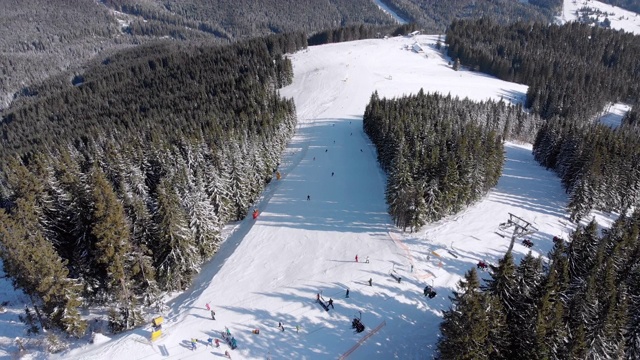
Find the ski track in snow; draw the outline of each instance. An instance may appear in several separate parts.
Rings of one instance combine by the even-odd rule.
[[[214,258],[203,266],[190,289],[172,299],[164,316],[163,337],[150,344],[150,325],[89,345],[84,338],[63,354],[45,356],[33,345],[25,358],[78,359],[200,359],[221,358],[228,346],[213,349],[203,346],[208,336],[218,337],[227,325],[239,346],[231,352],[233,359],[334,359],[351,350],[350,359],[430,359],[438,340],[441,312],[451,306],[448,298],[460,278],[481,259],[494,264],[506,251],[510,240],[495,234],[499,224],[506,221],[510,212],[532,222],[540,231],[532,236],[534,254],[545,255],[551,248],[553,235],[566,236],[573,228],[564,209],[567,199],[557,177],[534,162],[530,145],[506,143],[504,171],[496,187],[480,202],[455,215],[429,225],[415,233],[403,233],[394,227],[387,211],[384,196],[385,177],[377,163],[375,150],[362,129],[362,115],[373,90],[383,97],[396,97],[416,92],[420,89],[479,100],[500,98],[517,103],[524,98],[527,87],[466,70],[452,71],[445,56],[435,50],[437,35],[356,41],[315,47],[291,55],[295,75],[293,84],[281,90],[282,96],[295,98],[299,123],[294,138],[290,142],[280,165],[281,181],[273,180],[258,201],[259,219],[249,217],[224,229],[229,235]],[[22,327],[14,322],[3,329],[0,356],[16,351],[10,340],[21,334]],[[335,309],[326,312],[314,301],[317,294],[334,299]],[[354,334],[350,321],[361,313],[366,332]],[[433,285],[438,295],[430,300],[421,295],[426,284]],[[517,242],[513,250],[517,260],[530,250]],[[417,41],[427,53],[416,53],[404,49]],[[357,346],[370,330],[385,322],[384,327]],[[201,341],[197,350],[191,352],[189,340],[194,337]],[[216,312],[216,321],[211,320],[205,306],[208,302]],[[597,213],[598,219],[610,223],[613,217]],[[393,271],[403,278],[399,284],[389,274]],[[278,322],[284,322],[284,333],[277,328]],[[259,336],[250,332],[260,328]],[[347,287],[351,297],[344,298]],[[371,263],[362,263],[367,255]],[[357,253],[361,262],[353,261]]]

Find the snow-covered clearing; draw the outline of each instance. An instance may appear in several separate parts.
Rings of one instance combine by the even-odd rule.
[[[407,24],[408,22],[397,14],[381,1],[379,0],[373,0],[375,4],[379,7],[379,9],[391,16],[397,23],[402,24]]]
[[[621,124],[622,120],[631,107],[629,105],[621,103],[617,103],[615,104],[611,104],[603,110],[604,115],[600,117],[599,121],[603,124],[607,125],[613,128],[617,127]]]
[[[541,230],[532,237],[534,253],[545,254],[551,248],[553,235],[565,235],[574,228],[567,222],[564,207],[567,199],[558,179],[533,161],[530,145],[507,144],[504,172],[497,186],[484,200],[457,215],[410,234],[395,230],[387,213],[384,197],[385,178],[377,164],[375,151],[362,130],[362,114],[374,89],[382,96],[393,97],[424,90],[480,100],[489,98],[522,101],[527,86],[505,82],[480,73],[452,70],[445,58],[434,49],[438,36],[416,36],[333,44],[311,48],[293,55],[295,82],[281,91],[282,95],[295,98],[300,124],[279,168],[283,178],[270,184],[260,200],[258,220],[248,218],[227,228],[233,231],[213,260],[207,263],[188,291],[174,298],[165,314],[164,336],[150,344],[150,326],[109,338],[101,336],[96,343],[78,342],[73,349],[51,359],[219,359],[229,347],[205,348],[205,340],[229,327],[239,346],[231,352],[233,359],[336,359],[347,353],[350,359],[431,359],[438,336],[441,311],[450,307],[448,297],[462,275],[480,259],[495,263],[506,251],[509,241],[495,234],[499,224],[507,220],[509,211],[529,221]],[[318,293],[335,301],[335,308],[325,312],[315,300]],[[361,313],[364,333],[353,333],[350,321]],[[438,296],[427,300],[421,293],[426,284],[433,284]],[[426,55],[402,49],[417,40],[424,47]],[[518,259],[529,250],[517,243],[513,251]],[[199,340],[198,350],[189,350],[191,337]],[[205,307],[208,302],[217,313],[214,321]],[[13,352],[16,347],[6,345],[0,356]],[[46,356],[33,351],[26,358],[42,358]],[[388,274],[393,270],[403,281],[397,282]],[[5,331],[5,340],[16,335]],[[276,328],[281,321],[286,331]],[[350,298],[345,298],[346,289],[350,289]]]
[[[610,21],[612,29],[622,30],[636,34],[640,34],[640,16],[633,12],[615,6],[592,0],[564,0],[562,13],[559,21],[563,23],[578,20],[578,15],[577,10],[586,7],[599,10],[602,12],[607,14],[606,17]],[[598,19],[600,22],[604,21],[605,16],[601,15]]]

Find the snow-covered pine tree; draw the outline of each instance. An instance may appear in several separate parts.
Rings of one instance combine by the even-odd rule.
[[[626,331],[625,337],[626,341],[625,352],[624,359],[628,360],[639,359],[640,357],[640,267],[636,262],[636,265],[631,272],[628,280],[629,298],[628,321],[625,327]]]
[[[91,174],[92,200],[92,206],[90,210],[92,219],[91,234],[94,238],[95,254],[95,261],[94,265],[98,267],[100,272],[99,280],[103,291],[114,296],[115,300],[125,303],[129,301],[130,295],[130,270],[129,255],[131,251],[130,238],[130,227],[127,221],[123,206],[116,196],[111,185],[107,180],[101,169],[94,167]]]
[[[439,359],[446,360],[488,359],[491,348],[487,346],[487,340],[489,336],[488,319],[485,307],[486,303],[485,296],[479,289],[480,285],[476,270],[472,268],[465,275],[464,279],[459,281],[458,290],[453,292],[451,309],[443,311],[443,320],[440,325],[440,329],[442,336],[437,343]]]
[[[579,226],[571,236],[571,240],[567,250],[567,255],[568,263],[571,279],[579,280],[584,279],[595,264],[600,239],[597,233],[598,227],[596,221],[592,221],[585,227]]]
[[[490,271],[491,278],[486,280],[483,289],[487,295],[493,296],[497,298],[503,306],[506,318],[509,337],[505,344],[508,348],[499,349],[499,352],[508,358],[513,358],[519,356],[512,352],[513,350],[512,345],[515,339],[519,334],[510,333],[512,329],[516,328],[516,322],[521,320],[518,316],[518,308],[519,292],[516,271],[516,267],[513,261],[513,257],[511,252],[507,252],[503,258],[499,262],[498,266],[490,265],[491,273]]]
[[[241,150],[237,144],[233,144],[229,149],[226,160],[229,161],[231,172],[229,186],[229,192],[232,210],[230,212],[233,216],[232,220],[241,220],[245,218],[249,209],[250,203],[249,190],[251,187],[248,177],[251,173],[249,166],[245,163]]]
[[[11,214],[7,214],[4,210],[0,208],[0,221],[3,225],[0,229],[0,256],[2,256],[5,273],[12,278],[14,285],[30,296],[36,307],[41,307],[42,311],[40,319],[44,322],[43,326],[47,327],[51,324],[66,330],[71,330],[70,334],[76,336],[83,335],[87,324],[79,317],[77,308],[79,304],[78,288],[75,283],[67,277],[69,273],[64,262],[58,255],[50,242],[45,239],[36,216],[34,192],[29,197],[16,199]]]
[[[541,289],[541,284],[543,275],[542,268],[542,263],[540,258],[535,258],[530,251],[521,261],[519,265],[516,269],[516,300],[514,304],[515,310],[513,313],[513,319],[509,323],[509,332],[512,336],[512,340],[510,346],[510,353],[517,354],[519,359],[526,359],[535,360],[539,359],[535,347],[535,341],[536,319],[538,312],[537,303],[538,305]]]
[[[188,223],[188,217],[184,209],[180,206],[180,202],[174,189],[174,185],[171,179],[165,178],[159,182],[157,193],[157,203],[158,208],[155,217],[158,232],[157,243],[153,246],[154,261],[157,272],[157,279],[163,290],[172,291],[183,290],[190,284],[192,276],[199,271],[199,266],[202,262],[194,237]]]
[[[565,255],[565,247],[563,242],[556,242],[549,256],[550,260],[550,266],[544,279],[542,285],[541,296],[538,301],[536,319],[535,336],[533,348],[534,354],[538,359],[561,360],[567,358],[565,339],[567,338],[569,329],[565,321],[565,297],[569,282],[569,277],[568,264]]]

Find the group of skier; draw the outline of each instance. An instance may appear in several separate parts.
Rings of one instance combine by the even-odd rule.
[[[228,337],[228,342],[232,349],[236,349],[237,345],[235,338],[231,337],[229,329],[225,326],[225,331],[222,335],[226,340]],[[211,335],[205,343],[207,347],[211,346],[212,348],[215,344],[216,349],[220,347],[220,340],[217,338],[214,339]],[[206,303],[205,306],[206,310],[210,312],[212,320],[216,320],[215,317],[216,314],[209,303]],[[198,339],[194,338],[190,338],[190,348],[192,351],[197,349]],[[229,351],[225,349],[225,357],[231,358]]]

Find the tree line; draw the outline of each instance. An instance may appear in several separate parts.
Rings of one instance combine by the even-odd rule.
[[[438,357],[444,359],[640,359],[640,267],[636,259],[640,249],[638,233],[640,226],[640,213],[636,212],[629,216],[622,216],[600,236],[595,221],[580,227],[571,235],[568,243],[555,237],[555,246],[548,255],[548,262],[529,253],[516,265],[509,251],[497,265],[492,265],[487,278],[482,280],[473,268],[466,273],[453,294],[451,308],[445,312],[440,328],[442,335],[438,343]]]
[[[630,33],[594,27],[584,24],[572,22],[561,26],[521,22],[505,26],[500,25],[488,19],[470,21],[453,21],[447,32],[446,40],[448,55],[453,59],[458,59],[470,68],[494,75],[501,79],[528,85],[526,107],[548,119],[556,115],[567,117],[578,117],[587,120],[601,111],[608,102],[624,101],[637,102],[640,88],[637,71],[640,66],[640,39]]]
[[[372,141],[376,148],[380,165],[387,174],[386,197],[390,214],[399,228],[417,230],[423,225],[459,211],[464,207],[480,199],[490,189],[495,186],[500,176],[504,159],[502,139],[532,141],[542,121],[538,116],[525,114],[519,106],[508,106],[502,101],[475,102],[437,94],[426,94],[421,90],[415,95],[392,99],[380,99],[376,91],[371,97],[363,118],[364,131]]]
[[[484,17],[489,17],[498,23],[505,24],[521,21],[549,23],[553,22],[554,17],[562,8],[562,0],[531,0],[526,2],[503,0],[452,0],[448,1],[428,0],[386,0],[381,1],[402,18],[411,23],[416,23],[419,28],[430,34],[439,34],[444,32],[454,19],[476,19]]]
[[[447,34],[448,53],[469,67],[495,75],[506,80],[529,84],[526,103],[530,110],[548,120],[534,141],[534,156],[541,164],[554,170],[561,178],[571,200],[568,205],[572,220],[578,221],[594,209],[624,212],[638,204],[638,188],[640,181],[636,168],[638,163],[637,138],[637,125],[622,126],[612,129],[596,123],[604,108],[612,102],[624,101],[637,105],[640,86],[638,71],[640,67],[640,39],[628,33],[592,27],[584,24],[570,23],[563,26],[519,23],[503,27],[485,19],[476,21],[455,21]],[[636,124],[637,111],[633,109],[622,123]]]
[[[138,47],[95,61],[74,85],[63,75],[33,89],[34,95],[21,100],[2,116],[0,154],[2,170],[0,181],[0,254],[7,274],[30,297],[43,327],[60,327],[73,336],[82,336],[87,326],[77,311],[84,306],[109,305],[109,323],[114,332],[141,325],[143,307],[156,305],[162,292],[186,290],[201,264],[214,254],[221,240],[220,230],[227,222],[244,218],[277,168],[281,153],[294,131],[296,120],[293,100],[280,98],[276,89],[292,81],[292,64],[283,54],[306,46],[305,36],[294,34],[257,38],[227,46],[187,45],[166,42]]]

